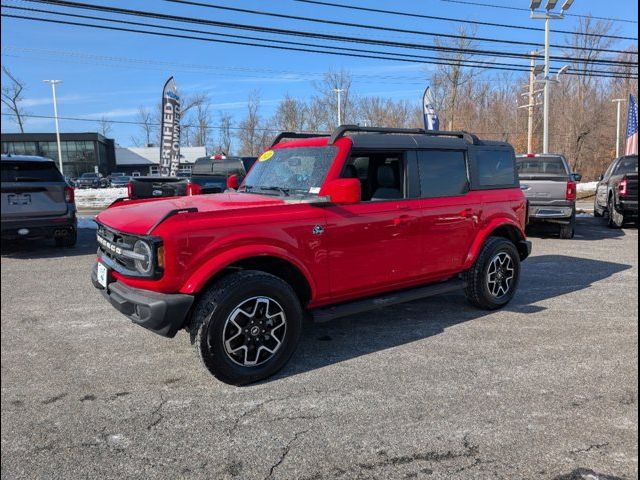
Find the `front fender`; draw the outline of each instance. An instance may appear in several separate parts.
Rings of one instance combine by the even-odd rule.
[[[234,263],[251,258],[260,257],[274,257],[288,262],[299,270],[307,281],[311,290],[312,299],[314,298],[316,290],[316,286],[310,273],[305,266],[283,248],[271,245],[259,245],[244,246],[230,249],[215,255],[204,263],[193,273],[189,277],[184,283],[180,289],[180,293],[187,294],[196,294],[205,286],[207,282],[217,274]]]
[[[512,218],[507,217],[493,218],[488,224],[484,226],[475,238],[474,242],[469,250],[464,263],[464,269],[470,268],[476,260],[487,239],[498,229],[505,226],[513,228],[517,231],[520,240],[525,240],[526,236],[520,224]]]

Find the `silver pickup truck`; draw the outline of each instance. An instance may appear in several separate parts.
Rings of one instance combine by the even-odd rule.
[[[531,223],[542,222],[555,224],[559,226],[560,238],[567,239],[573,238],[575,231],[576,200],[577,192],[576,182],[580,182],[582,175],[573,173],[569,164],[563,155],[555,154],[529,154],[517,156],[517,165],[521,188],[525,194],[529,203],[529,219]]]

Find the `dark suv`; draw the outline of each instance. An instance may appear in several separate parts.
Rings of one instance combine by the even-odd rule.
[[[117,203],[97,216],[98,259],[92,274],[93,284],[116,309],[140,326],[171,338],[181,329],[187,329],[202,361],[212,374],[226,383],[243,384],[263,379],[279,370],[290,359],[300,338],[303,319],[308,316],[319,322],[456,290],[464,290],[471,304],[489,310],[504,307],[515,296],[520,276],[520,262],[529,256],[531,245],[525,239],[526,201],[518,182],[514,149],[506,143],[481,140],[465,132],[445,132],[341,126],[330,136],[288,133],[277,138],[271,148],[260,156],[238,190],[223,193]],[[284,135],[294,140],[282,142]]]
[[[77,233],[77,223],[73,189],[62,176],[53,160],[42,157],[1,155],[1,226],[2,238],[12,240],[23,238],[54,238],[58,246],[71,246],[76,243]]]

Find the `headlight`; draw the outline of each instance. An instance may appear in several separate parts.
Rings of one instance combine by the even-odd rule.
[[[138,240],[134,245],[133,251],[138,258],[135,259],[134,262],[136,269],[141,273],[145,275],[151,275],[153,268],[153,251],[151,247],[146,241]]]

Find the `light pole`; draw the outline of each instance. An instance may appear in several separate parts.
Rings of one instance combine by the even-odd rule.
[[[337,94],[337,114],[338,125],[339,127],[342,123],[341,104],[341,95],[343,91],[344,93],[344,89],[342,89],[337,88],[332,90]]]
[[[57,104],[56,89],[56,85],[63,82],[60,80],[43,80],[43,82],[51,84],[52,90],[53,102],[54,114],[54,118],[56,134],[57,147],[59,164],[60,171],[64,176],[61,146],[58,117]]]
[[[617,103],[617,110],[616,133],[616,158],[620,157],[620,145],[621,123],[621,105],[627,101],[626,99],[614,99],[611,103]]]
[[[550,86],[551,82],[550,75],[550,21],[557,19],[564,19],[564,14],[573,4],[574,0],[566,0],[562,6],[560,13],[553,13],[552,11],[556,6],[559,0],[547,0],[547,2],[544,13],[536,13],[535,10],[539,8],[542,2],[541,0],[531,0],[530,8],[531,12],[530,19],[540,19],[545,20],[545,63],[544,92],[543,135],[543,153],[549,153],[549,128],[550,106]]]

